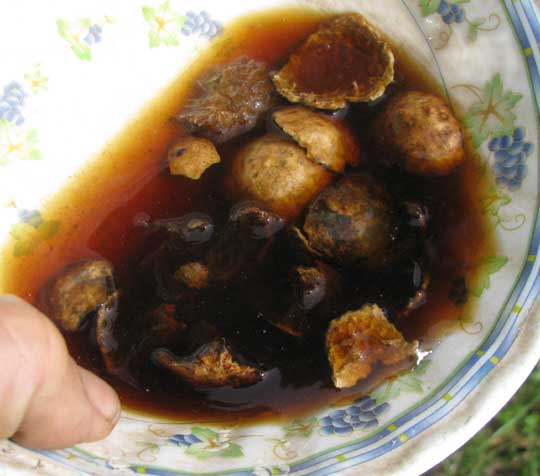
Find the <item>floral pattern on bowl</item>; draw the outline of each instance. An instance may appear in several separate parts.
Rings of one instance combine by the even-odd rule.
[[[377,388],[372,395],[340,407],[326,408],[306,418],[248,427],[217,423],[157,421],[126,412],[116,430],[106,440],[59,451],[29,451],[7,441],[0,446],[0,473],[18,474],[167,475],[225,474],[242,476],[354,474],[358,470],[380,475],[417,475],[452,452],[483,425],[518,387],[540,355],[540,350],[529,345],[538,337],[540,316],[532,312],[539,291],[538,168],[538,101],[540,94],[540,23],[530,0],[359,0],[301,0],[294,2],[266,0],[226,6],[216,0],[193,2],[146,0],[114,5],[100,0],[90,5],[57,2],[53,8],[40,7],[24,25],[12,26],[5,17],[23,6],[10,5],[0,23],[0,38],[18,38],[12,47],[18,54],[1,50],[8,63],[0,73],[0,234],[7,242],[4,252],[16,257],[27,255],[46,243],[63,225],[54,217],[41,215],[41,203],[106,142],[107,137],[133,113],[133,96],[142,103],[167,84],[200,49],[227,34],[227,22],[250,10],[292,3],[326,10],[347,11],[356,8],[406,48],[414,48],[420,61],[439,79],[466,131],[478,158],[495,177],[493,186],[482,199],[482,210],[489,218],[500,245],[496,255],[483,257],[477,286],[456,282],[456,300],[461,299],[460,288],[469,288],[478,308],[474,316],[464,315],[459,326],[447,334],[431,356],[412,372]],[[101,118],[88,142],[69,122],[51,123],[59,106],[94,119]],[[152,66],[139,71],[141,85],[125,92],[120,89],[131,65],[127,52],[135,53],[140,63]],[[76,158],[69,154],[55,128],[68,127],[81,146]],[[33,33],[43,39],[43,47],[30,51],[23,47]],[[100,103],[115,100],[119,109],[106,118]],[[91,101],[92,94],[99,95],[102,101]]]

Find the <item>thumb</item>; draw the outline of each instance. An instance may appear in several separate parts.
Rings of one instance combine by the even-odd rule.
[[[0,362],[4,363],[0,373],[0,437],[11,437],[24,446],[44,448],[62,448],[82,442],[102,439],[110,433],[120,416],[120,404],[116,394],[109,385],[88,371],[79,367],[69,355],[63,338],[53,323],[36,309],[17,297],[6,295],[0,297]]]

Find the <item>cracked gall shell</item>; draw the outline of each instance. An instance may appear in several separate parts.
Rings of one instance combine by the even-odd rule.
[[[208,139],[201,137],[186,136],[178,139],[171,147],[168,152],[168,162],[171,175],[181,175],[194,180],[198,180],[204,173],[209,168],[213,165],[219,163],[221,159],[217,150],[213,143]]]
[[[289,136],[295,140],[306,152],[310,160],[337,173],[343,173],[347,164],[358,165],[359,161],[359,153],[358,144],[350,132],[342,125],[330,119],[324,114],[315,112],[302,106],[292,106],[276,110],[272,116],[273,121]]]
[[[283,68],[272,78],[279,93],[292,102],[299,102],[315,108],[332,110],[345,107],[348,101],[355,102],[370,102],[381,96],[394,77],[394,56],[389,45],[383,38],[379,31],[362,16],[355,13],[351,13],[338,16],[326,22],[314,33],[292,54]]]
[[[393,365],[415,356],[418,345],[417,340],[411,343],[407,342],[393,324],[388,321],[381,308],[376,305],[367,304],[358,310],[348,312],[339,318],[332,321],[326,335],[326,343],[327,353],[332,372],[332,377],[336,388],[346,388],[354,386],[357,382],[369,376],[375,364]]]
[[[109,262],[102,260],[93,260],[75,264],[60,275],[53,283],[49,296],[49,303],[51,318],[67,331],[75,331],[79,330],[85,319],[99,307],[107,302],[109,297],[116,291],[113,274],[113,267]]]
[[[260,381],[263,377],[262,372],[256,368],[240,362],[234,358],[224,339],[217,339],[202,346],[189,356],[181,357],[164,348],[155,349],[151,356],[156,363],[188,383],[195,386],[210,387],[220,387],[224,386],[239,387],[252,385]]]

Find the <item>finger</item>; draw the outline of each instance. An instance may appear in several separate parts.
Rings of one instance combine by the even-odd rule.
[[[118,397],[109,385],[91,373],[79,367],[69,355],[63,338],[52,322],[37,310],[22,300],[13,296],[0,296],[0,361],[5,363],[0,374],[0,437],[11,437],[24,446],[44,448],[62,448],[85,441],[92,441],[104,438],[112,429],[119,418],[120,408]]]

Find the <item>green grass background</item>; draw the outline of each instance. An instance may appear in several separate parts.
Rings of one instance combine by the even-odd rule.
[[[540,476],[540,366],[538,366],[520,390],[496,417],[466,445],[438,466],[425,474],[431,476]]]

